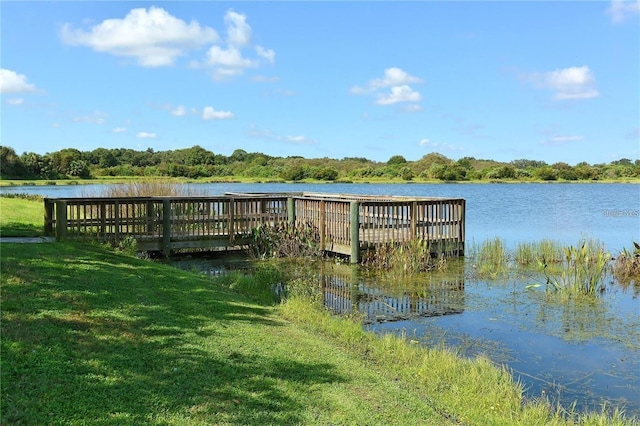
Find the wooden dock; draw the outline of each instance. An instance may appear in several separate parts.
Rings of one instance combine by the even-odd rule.
[[[45,236],[55,236],[58,240],[86,238],[117,242],[128,236],[136,239],[139,249],[145,251],[161,251],[168,257],[172,251],[190,248],[208,249],[241,247],[251,244],[251,231],[260,225],[277,225],[284,222],[313,227],[318,230],[321,247],[326,251],[350,256],[352,263],[358,263],[362,250],[373,250],[378,244],[392,243],[403,244],[415,239],[429,240],[434,253],[464,255],[465,229],[465,199],[376,196],[299,192],[301,193],[228,193],[222,196],[203,197],[51,198],[44,199]]]

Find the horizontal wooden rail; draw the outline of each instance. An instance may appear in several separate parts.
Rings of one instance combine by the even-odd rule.
[[[222,196],[205,197],[134,197],[76,198],[44,199],[45,235],[60,239],[85,238],[108,240],[117,242],[128,236],[136,239],[141,250],[159,250],[168,255],[172,250],[185,248],[236,247],[250,243],[250,235],[255,228],[262,225],[275,226],[286,222],[292,225],[311,227],[317,230],[323,250],[351,256],[352,262],[359,262],[360,250],[370,250],[381,244],[401,244],[416,239],[429,241],[436,252],[445,251],[460,255],[464,253],[465,199],[391,197],[310,193],[228,193]]]

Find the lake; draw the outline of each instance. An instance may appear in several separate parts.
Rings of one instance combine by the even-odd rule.
[[[607,278],[607,291],[590,304],[560,303],[547,298],[543,289],[528,290],[527,286],[540,279],[532,272],[513,273],[507,278],[493,280],[476,278],[472,259],[453,262],[448,274],[416,274],[404,280],[387,279],[381,275],[370,275],[343,265],[324,273],[326,283],[337,283],[350,290],[348,297],[325,287],[326,304],[339,313],[354,309],[362,311],[371,319],[365,327],[377,333],[396,333],[426,344],[452,347],[464,356],[486,355],[496,363],[507,365],[525,386],[530,397],[546,396],[567,406],[576,401],[577,409],[599,409],[604,400],[611,406],[625,406],[628,414],[640,416],[640,283],[624,287]],[[583,237],[598,240],[615,256],[623,248],[631,249],[633,241],[640,242],[640,185],[610,183],[450,184],[188,184],[189,189],[208,195],[220,195],[226,192],[298,192],[303,191],[354,194],[449,197],[466,199],[466,226],[467,246],[500,236],[511,249],[519,242],[532,242],[549,239],[576,246]],[[105,185],[78,186],[26,186],[0,187],[0,193],[29,193],[52,197],[99,196]],[[413,311],[404,313],[406,306],[413,306]],[[396,315],[389,315],[389,305]]]

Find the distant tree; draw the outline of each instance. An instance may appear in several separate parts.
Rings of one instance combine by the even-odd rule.
[[[632,165],[632,161],[631,160],[626,158],[622,158],[622,159],[616,161],[612,161],[611,164],[614,165]]]
[[[304,179],[308,177],[307,170],[303,166],[299,165],[295,165],[286,168],[280,172],[280,177],[283,179],[289,181],[298,181]]]
[[[13,148],[6,146],[0,146],[0,174],[5,177],[14,178],[19,178],[26,177],[27,171],[21,159],[15,152]]]
[[[399,155],[395,155],[391,157],[390,157],[388,161],[387,160],[387,165],[391,166],[396,165],[401,165],[407,163],[407,161],[404,156]]]
[[[83,155],[78,149],[70,148],[66,148],[59,151],[54,152],[47,155],[50,159],[50,163],[53,170],[57,175],[64,176],[69,174],[69,170],[70,166],[73,161],[79,161],[83,160]]]
[[[453,163],[443,164],[433,163],[428,171],[423,172],[424,177],[446,181],[456,181],[465,180],[467,174],[467,170],[459,164]]]
[[[549,166],[544,166],[534,170],[533,175],[538,179],[545,181],[550,181],[557,180],[558,176],[556,170]]]
[[[119,163],[113,151],[103,148],[98,148],[88,153],[86,157],[88,158],[89,164],[96,165],[101,168],[106,168],[115,166]]]
[[[315,170],[311,173],[311,178],[319,180],[332,181],[336,180],[339,174],[338,170],[332,167],[323,167]]]
[[[486,176],[489,179],[512,179],[516,177],[516,168],[511,165],[507,165],[494,168],[489,171]]]
[[[403,180],[408,181],[412,180],[414,177],[414,173],[412,169],[408,167],[402,167],[399,172],[400,176]]]
[[[83,160],[72,160],[68,167],[67,173],[69,176],[83,178],[89,178],[90,176],[89,168],[87,162]]]
[[[185,150],[185,165],[189,166],[215,164],[215,157],[213,152],[207,150],[197,145],[196,145],[191,148]]]
[[[531,169],[543,167],[547,165],[547,163],[543,161],[532,160],[524,159],[517,159],[519,160],[514,160],[510,162],[511,165],[518,169],[524,169],[531,168]]]
[[[247,156],[247,152],[244,150],[240,149],[236,149],[232,154],[229,159],[232,161],[244,162]]]

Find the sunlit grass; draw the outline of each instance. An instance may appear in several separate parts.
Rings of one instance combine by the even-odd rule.
[[[128,182],[116,184],[111,184],[102,189],[99,195],[101,197],[149,197],[194,196],[201,196],[205,195],[205,191],[194,187],[184,183],[178,183],[174,180],[146,179],[136,179]],[[99,194],[91,194],[90,191],[83,191],[83,197],[97,197]]]
[[[12,196],[0,196],[0,236],[7,237],[19,236],[26,237],[42,236],[44,233],[44,210],[42,198],[30,196],[10,195]]]

